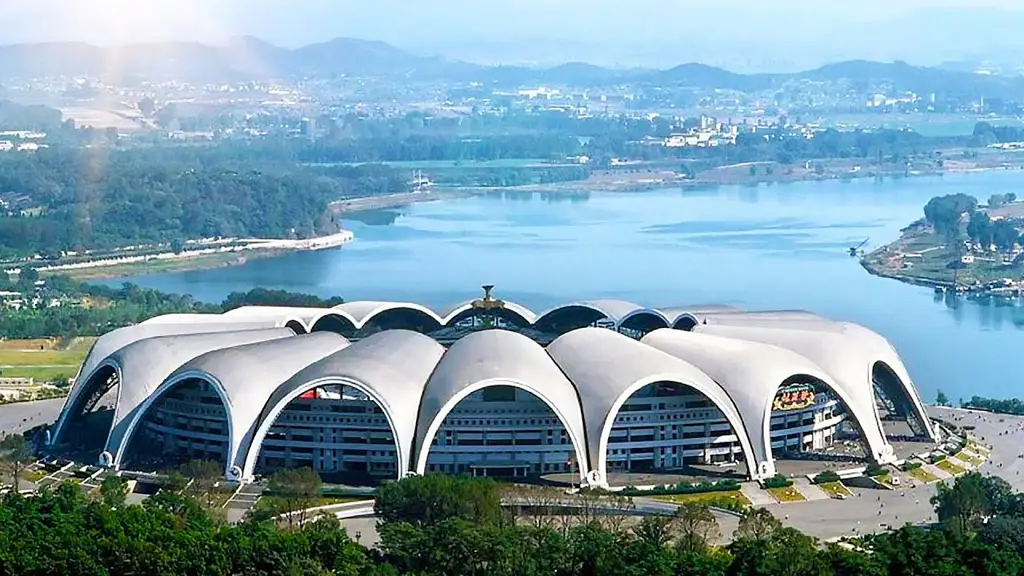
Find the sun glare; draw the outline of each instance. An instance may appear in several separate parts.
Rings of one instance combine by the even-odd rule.
[[[64,28],[74,32],[72,36],[85,39],[98,44],[111,45],[145,42],[159,42],[184,38],[190,39],[213,38],[222,36],[220,28],[201,0],[76,0],[69,3],[63,12]]]

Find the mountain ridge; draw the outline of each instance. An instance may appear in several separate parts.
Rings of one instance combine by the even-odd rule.
[[[934,92],[971,96],[1014,97],[1024,91],[1024,78],[983,75],[949,69],[916,66],[900,61],[889,63],[860,60],[841,61],[801,72],[743,74],[696,62],[687,62],[668,69],[615,69],[577,61],[546,68],[480,65],[434,56],[419,56],[382,41],[349,38],[337,38],[292,49],[281,47],[252,36],[235,37],[223,45],[182,42],[135,44],[112,48],[77,42],[58,42],[0,45],[0,77],[90,76],[120,80],[168,78],[197,81],[257,80],[298,76],[373,76],[442,81],[480,81],[500,85],[547,83],[594,86],[621,83],[684,86],[709,89],[764,90],[792,80],[827,81],[889,81],[899,89],[925,94]]]

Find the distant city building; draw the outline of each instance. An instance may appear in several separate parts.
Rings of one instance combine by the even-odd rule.
[[[303,118],[301,122],[301,135],[306,138],[311,139],[315,139],[317,134],[317,124],[315,118]]]

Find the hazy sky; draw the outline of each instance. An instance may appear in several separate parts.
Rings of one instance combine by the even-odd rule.
[[[254,35],[282,45],[295,46],[342,36],[384,40],[406,48],[458,52],[457,57],[475,43],[510,44],[529,50],[529,42],[563,42],[599,46],[604,60],[614,57],[607,42],[648,46],[686,46],[686,39],[701,39],[695,57],[734,45],[730,58],[740,57],[739,51],[770,38],[772,45],[797,46],[806,51],[806,43],[819,44],[824,51],[850,48],[846,44],[867,46],[877,40],[869,35],[844,36],[839,43],[828,32],[864,22],[891,21],[945,7],[985,12],[984,8],[1024,9],[1023,0],[488,0],[0,0],[0,43],[60,40],[79,40],[102,44],[173,40],[221,41],[235,35]],[[947,38],[963,36],[963,28],[949,30]]]

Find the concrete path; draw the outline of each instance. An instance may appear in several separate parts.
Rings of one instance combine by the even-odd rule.
[[[760,488],[758,484],[751,482],[745,482],[741,484],[740,492],[756,507],[774,505],[778,503],[774,497],[766,491]]]
[[[819,487],[813,484],[807,478],[798,478],[794,480],[794,488],[808,501],[817,501],[830,499],[832,497]]]

